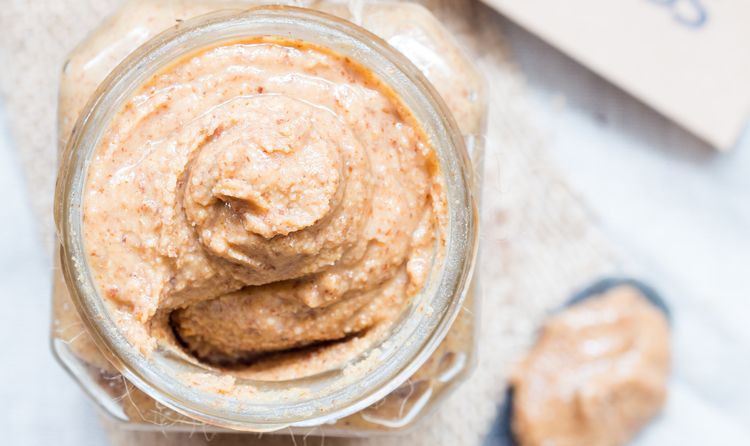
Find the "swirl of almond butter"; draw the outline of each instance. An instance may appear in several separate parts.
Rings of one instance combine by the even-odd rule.
[[[140,87],[111,122],[91,160],[84,196],[84,234],[89,266],[115,320],[131,342],[150,352],[167,332],[198,359],[221,364],[251,361],[266,355],[333,341],[348,342],[374,327],[393,322],[426,281],[442,232],[443,197],[433,153],[422,132],[398,98],[363,67],[330,51],[305,43],[259,40],[230,42],[193,53],[162,70]]]

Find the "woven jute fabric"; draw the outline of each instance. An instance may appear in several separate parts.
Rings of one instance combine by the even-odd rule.
[[[492,10],[472,0],[423,0],[427,7],[453,31],[483,71],[489,82],[489,114],[483,187],[481,243],[483,254],[480,264],[482,302],[480,312],[479,364],[472,375],[413,430],[405,435],[353,439],[321,438],[314,428],[308,436],[258,435],[220,435],[208,437],[197,431],[195,435],[131,432],[108,424],[112,444],[167,445],[195,445],[209,442],[214,445],[287,444],[460,445],[480,445],[496,420],[508,377],[514,363],[533,340],[535,332],[547,312],[559,305],[574,289],[617,268],[616,262],[593,220],[546,157],[542,138],[531,122],[533,111],[525,97],[523,80],[504,45],[500,19]],[[56,161],[56,101],[59,73],[66,54],[120,2],[116,0],[8,0],[0,10],[0,66],[0,94],[27,181],[27,192],[48,247],[54,240],[51,214]]]

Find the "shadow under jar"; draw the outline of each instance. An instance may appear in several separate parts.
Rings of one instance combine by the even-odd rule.
[[[409,3],[367,2],[355,11],[337,2],[307,2],[308,9],[283,6],[257,6],[257,2],[130,0],[72,52],[62,74],[59,114],[60,169],[57,183],[55,216],[60,243],[53,287],[52,347],[58,359],[106,413],[130,428],[193,431],[198,424],[204,430],[274,431],[285,428],[328,435],[349,435],[406,430],[470,373],[475,360],[477,296],[473,266],[476,260],[478,221],[476,205],[482,162],[485,111],[483,82],[444,28],[422,7]],[[139,343],[138,324],[128,325],[123,319],[143,320],[133,304],[115,305],[90,266],[91,242],[85,239],[84,214],[92,160],[117,115],[156,77],[170,74],[165,70],[207,49],[237,44],[278,44],[349,61],[379,88],[388,93],[424,138],[424,147],[436,164],[434,186],[444,200],[444,210],[424,273],[425,279],[388,323],[324,342],[291,346],[282,362],[318,360],[308,373],[289,372],[290,367],[258,366],[255,356],[234,362],[197,355],[175,327],[174,315],[202,299],[203,291],[193,294],[174,307],[163,326],[146,330],[157,339]],[[279,113],[310,113],[310,105],[274,101],[274,92],[255,90],[235,117],[254,116],[253,124],[262,130],[265,111],[279,107]],[[348,356],[328,354],[338,345],[358,341],[360,349]],[[332,303],[301,299],[313,312]],[[216,156],[203,163],[209,171],[221,164]],[[290,200],[286,208],[298,206],[300,200]],[[227,292],[237,291],[233,281]]]

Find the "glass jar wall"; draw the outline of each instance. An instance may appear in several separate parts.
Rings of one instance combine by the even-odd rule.
[[[368,3],[356,2],[357,9],[341,2],[293,2],[324,11],[357,23],[382,38],[406,56],[426,77],[439,93],[460,128],[476,175],[481,174],[485,112],[483,81],[449,34],[426,10],[416,4],[383,2]],[[103,80],[131,53],[162,31],[195,16],[229,8],[246,8],[263,2],[176,0],[132,0],[124,5],[73,51],[63,69],[60,91],[59,120],[59,146],[61,151],[74,149],[68,143],[81,114]],[[57,255],[53,290],[54,312],[52,331],[52,347],[60,361],[99,405],[111,416],[136,428],[168,427],[173,430],[192,430],[196,421],[161,404],[152,389],[141,390],[121,374],[117,354],[102,348],[91,331],[92,321],[82,319],[71,295],[71,278],[66,282],[60,266],[71,260],[61,251]],[[355,413],[327,422],[323,428],[325,435],[343,435],[372,431],[395,431],[408,428],[469,374],[474,363],[476,330],[474,316],[477,311],[476,278],[474,278],[453,323],[440,344],[415,373],[383,399]],[[57,209],[56,218],[63,212]]]

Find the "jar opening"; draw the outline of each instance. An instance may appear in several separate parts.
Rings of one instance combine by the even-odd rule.
[[[266,431],[289,426],[315,425],[351,414],[382,398],[413,374],[439,344],[459,311],[468,286],[476,255],[477,233],[477,212],[473,192],[472,169],[462,137],[445,104],[422,74],[406,58],[377,37],[352,24],[326,14],[293,7],[260,7],[241,12],[236,11],[215,13],[185,22],[151,40],[125,60],[102,84],[82,115],[64,153],[56,197],[59,213],[58,228],[63,248],[63,267],[68,287],[79,311],[100,347],[110,352],[115,366],[130,381],[157,401],[176,411],[210,424],[241,430]],[[371,352],[352,367],[367,368],[368,372],[359,374],[338,370],[293,381],[270,383],[242,383],[254,387],[251,399],[230,397],[187,385],[173,377],[186,372],[213,373],[210,369],[167,351],[157,351],[150,358],[140,354],[124,337],[112,320],[89,272],[82,239],[82,193],[87,177],[88,160],[111,119],[133,92],[162,67],[196,49],[247,36],[271,36],[314,43],[356,60],[396,92],[426,133],[438,159],[447,202],[446,244],[443,255],[436,259],[430,279],[391,334],[377,348],[377,356]]]

